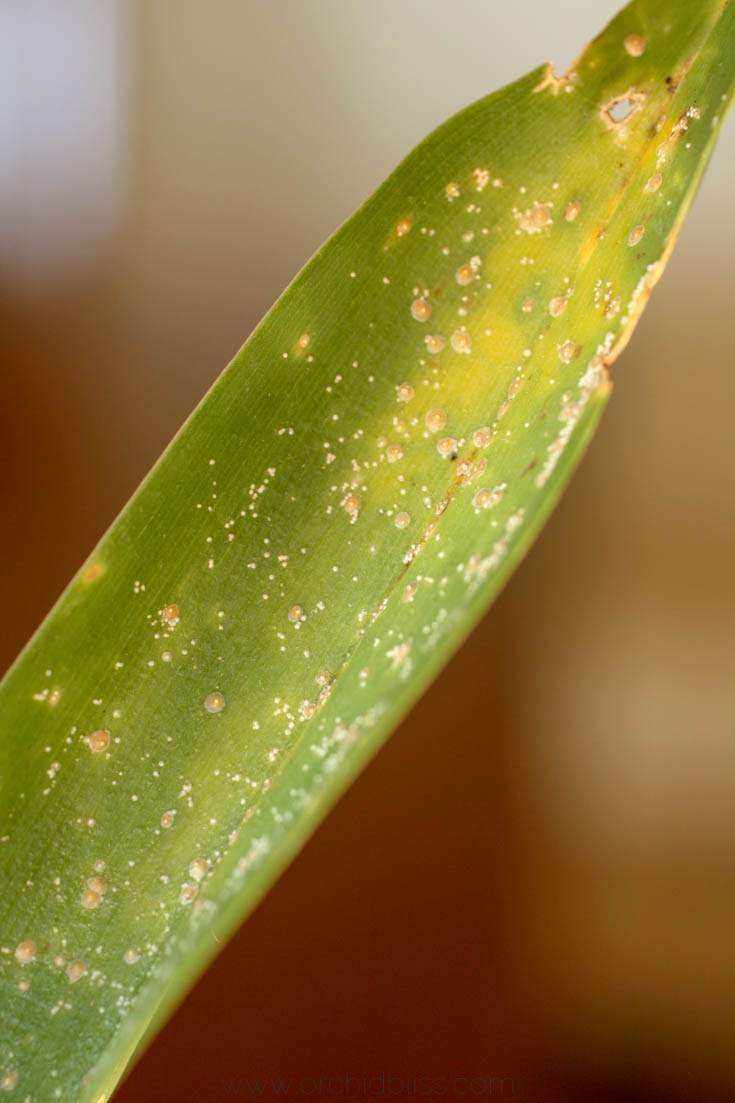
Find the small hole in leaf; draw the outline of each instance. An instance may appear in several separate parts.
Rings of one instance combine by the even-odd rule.
[[[611,120],[616,123],[624,121],[629,118],[632,113],[636,108],[638,104],[628,96],[622,98],[614,101],[607,109],[607,113]]]

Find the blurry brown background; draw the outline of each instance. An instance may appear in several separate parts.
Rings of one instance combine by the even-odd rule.
[[[667,273],[627,353],[615,367],[616,391],[591,451],[539,543],[480,628],[203,980],[124,1085],[118,1100],[212,1103],[249,1094],[240,1077],[507,1076],[504,1098],[552,1100],[735,1100],[735,732],[734,728],[735,380],[733,353],[735,123],[730,121]],[[2,0],[0,7],[0,370],[1,662],[5,668],[181,422],[297,268],[423,135],[451,112],[545,59],[562,69],[616,9],[615,0],[451,0]],[[445,770],[447,744],[466,764],[461,775]]]

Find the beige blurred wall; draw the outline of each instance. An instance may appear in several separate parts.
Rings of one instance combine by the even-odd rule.
[[[307,1020],[328,1022],[331,1032],[305,1036],[323,1064],[340,1059],[442,1061],[459,1073],[483,1060],[513,1072],[542,1099],[735,1098],[735,1059],[729,1028],[735,1009],[735,725],[734,721],[735,379],[730,329],[735,281],[732,181],[735,170],[735,122],[729,121],[670,265],[628,350],[615,366],[615,393],[590,453],[539,543],[479,630],[234,943],[123,1090],[121,1098],[159,1098],[162,1069],[170,1098],[198,1099],[209,1083],[187,1039],[196,1036],[212,1067],[220,1068],[244,1027],[255,1049],[283,1063],[283,1033]],[[6,666],[180,423],[298,267],[426,132],[455,110],[545,59],[564,67],[616,9],[602,0],[543,2],[295,0],[109,0],[117,71],[91,66],[78,93],[69,88],[69,129],[95,125],[83,101],[104,86],[117,127],[116,172],[105,224],[66,264],[44,263],[42,234],[24,183],[6,193],[0,240],[0,325],[8,346],[2,365],[0,607],[3,611],[2,660]],[[355,937],[326,956],[293,955],[279,972],[294,913],[315,937],[337,919]],[[98,148],[80,143],[69,179],[81,182],[65,209],[80,208]],[[218,1010],[223,986],[258,997],[230,1027]],[[442,747],[462,745],[467,776],[446,779]],[[11,71],[21,107],[35,96],[33,65]],[[56,187],[52,165],[32,175],[41,200]],[[38,49],[50,50],[43,4],[37,5]],[[398,998],[390,1039],[381,1025],[387,1000]],[[427,1013],[430,970],[444,1013]],[[346,878],[359,884],[356,901],[334,896]],[[24,241],[40,252],[31,272],[22,262]],[[92,7],[68,0],[82,29]],[[296,1043],[289,1050],[297,1071],[307,1052]],[[302,1018],[284,1009],[290,986]],[[385,814],[392,794],[408,812]],[[308,876],[327,888],[313,900]],[[360,908],[360,884],[372,902]]]

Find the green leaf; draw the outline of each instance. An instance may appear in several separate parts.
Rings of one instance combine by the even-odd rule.
[[[673,6],[665,0],[636,0],[591,44],[564,78],[545,66],[460,113],[427,138],[305,268],[236,357],[78,574],[0,687],[0,821],[2,1014],[0,1084],[24,1099],[107,1099],[128,1062],[267,888],[479,618],[532,542],[589,441],[610,390],[609,367],[624,346],[667,259],[733,93],[735,7],[716,0]]]

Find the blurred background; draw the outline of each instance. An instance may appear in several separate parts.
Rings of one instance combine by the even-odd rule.
[[[118,1093],[120,1103],[154,1100],[208,1103],[249,1095],[246,1078],[420,1076],[506,1078],[491,1094],[530,1100],[735,1100],[735,742],[733,660],[735,653],[735,395],[731,327],[735,279],[735,121],[730,120],[667,272],[628,350],[615,366],[615,393],[589,455],[539,542],[484,622],[174,1017]],[[5,669],[182,421],[294,273],[424,134],[457,109],[547,59],[561,71],[616,10],[616,0],[370,0],[2,0],[0,7],[0,518],[0,661]],[[445,769],[447,742],[462,745],[464,776]]]

